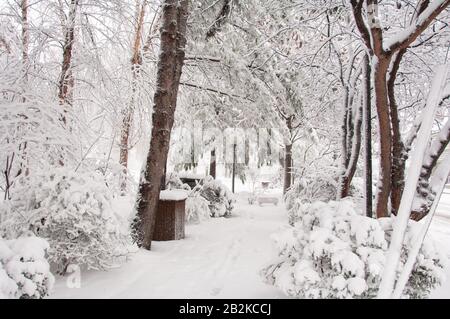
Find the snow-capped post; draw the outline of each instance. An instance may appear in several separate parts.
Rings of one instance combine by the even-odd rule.
[[[165,190],[161,191],[158,206],[156,217],[155,230],[153,237],[153,240],[158,241],[163,241],[180,240],[185,238],[185,203],[189,193],[183,190]]]
[[[140,182],[136,205],[137,215],[133,224],[135,241],[143,248],[150,250],[154,232],[161,183],[165,170],[170,144],[170,139],[173,126],[179,87],[185,55],[187,25],[189,0],[165,0],[162,7],[161,47],[158,61],[157,82],[154,98],[154,105],[152,119],[153,124],[149,151],[144,167],[141,173]]]
[[[447,66],[441,66],[438,70],[432,83],[428,98],[426,107],[423,111],[424,115],[423,121],[420,129],[408,172],[405,187],[399,209],[398,214],[393,227],[393,232],[391,242],[387,256],[385,267],[378,295],[378,298],[389,298],[393,297],[393,291],[396,280],[396,272],[400,260],[401,250],[410,217],[415,194],[428,144],[430,140],[434,120],[436,112],[443,89],[444,90],[446,78],[448,70]]]

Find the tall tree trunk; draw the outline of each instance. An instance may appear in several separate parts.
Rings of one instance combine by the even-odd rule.
[[[236,170],[236,160],[237,162],[236,153],[237,148],[236,139],[233,145],[233,155],[232,172],[232,193],[235,193],[235,188]]]
[[[364,97],[363,99],[364,103],[363,119],[364,125],[364,147],[365,151],[364,155],[365,167],[365,204],[366,216],[373,217],[373,202],[372,198],[373,196],[372,185],[373,181],[372,174],[372,109],[371,100],[372,102],[371,90],[371,70],[370,59],[367,54],[364,58],[364,93],[363,91]]]
[[[161,185],[164,175],[170,143],[171,132],[173,127],[180,79],[185,55],[186,37],[186,30],[188,14],[188,0],[165,0],[163,4],[161,35],[161,45],[157,75],[157,87],[154,98],[153,123],[150,146],[147,158],[145,169],[142,173],[137,202],[137,217],[134,223],[135,233],[135,238],[140,246],[150,250],[155,226],[156,213]]]
[[[289,189],[291,188],[292,184],[292,180],[293,158],[292,153],[293,145],[291,139],[292,139],[292,135],[293,125],[294,116],[289,116],[287,117],[286,118],[286,125],[288,130],[290,134],[289,140],[285,145],[284,168],[284,177],[283,194],[286,194]]]
[[[216,149],[212,149],[211,151],[210,164],[209,171],[209,175],[216,179]]]
[[[391,188],[391,177],[392,155],[391,157],[392,141],[391,124],[387,90],[387,81],[386,77],[389,66],[390,59],[387,57],[382,58],[378,58],[378,62],[374,67],[374,73],[375,103],[378,116],[379,132],[380,156],[380,160],[376,208],[376,214],[378,218],[390,216],[388,207]]]
[[[29,31],[28,8],[28,0],[22,0],[21,4],[22,20],[22,56],[24,72],[24,77],[26,83],[27,81],[28,76],[29,56]]]
[[[134,42],[132,50],[131,67],[132,76],[131,89],[131,97],[129,106],[125,108],[123,114],[120,143],[120,153],[119,162],[125,169],[128,167],[129,145],[130,129],[131,129],[136,100],[136,94],[138,90],[138,81],[142,64],[142,58],[141,51],[143,27],[145,15],[145,9],[147,4],[147,0],[144,0],[140,6],[138,5],[136,16],[136,29],[134,38]],[[124,188],[123,184],[122,188]]]
[[[291,188],[292,184],[292,151],[293,145],[291,144],[287,144],[289,145],[285,145],[285,149],[284,168],[284,177],[283,194],[286,194],[289,189]]]
[[[350,191],[351,183],[356,172],[358,160],[360,155],[362,136],[362,107],[363,105],[362,102],[358,108],[357,115],[355,119],[354,126],[351,130],[355,140],[351,142],[352,146],[351,150],[349,154],[349,158],[348,165],[346,170],[341,177],[340,182],[340,194],[339,198],[345,198],[350,195]]]
[[[402,139],[400,127],[400,121],[398,111],[398,107],[395,96],[395,84],[401,61],[407,49],[403,49],[398,52],[393,59],[392,66],[389,72],[388,89],[389,104],[390,110],[392,130],[392,157],[391,180],[391,210],[392,214],[396,215],[399,208],[404,187],[406,156],[405,148]]]
[[[22,34],[22,56],[23,78],[23,85],[24,91],[28,84],[28,69],[30,64],[29,61],[29,44],[30,40],[29,33],[30,26],[29,28],[28,9],[29,7],[28,0],[22,0],[21,4]],[[18,176],[25,172],[25,175],[29,175],[29,166],[27,153],[27,149],[28,143],[25,141],[19,145],[20,159],[19,168],[16,176]],[[22,98],[22,102],[26,103],[26,94]],[[27,115],[22,115],[25,117]]]
[[[67,112],[67,106],[73,104],[73,91],[74,81],[72,69],[73,49],[74,42],[75,38],[75,27],[77,11],[79,3],[79,0],[71,0],[68,17],[67,24],[64,31],[64,35],[63,58],[61,72],[59,80],[58,95],[60,103],[64,108],[64,112]],[[62,116],[62,120],[66,125],[66,116]]]
[[[421,205],[418,207],[413,207],[413,211],[411,214],[411,218],[415,220],[420,220],[427,216],[433,203],[435,194],[433,192],[432,185],[430,185],[430,180],[440,158],[450,143],[450,120],[449,119],[431,144],[426,155],[425,156],[415,197],[420,200]]]

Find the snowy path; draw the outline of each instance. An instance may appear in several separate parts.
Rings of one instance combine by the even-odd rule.
[[[65,278],[58,278],[52,298],[284,298],[276,288],[263,284],[258,274],[263,265],[267,263],[273,255],[270,235],[287,223],[285,210],[283,206],[276,207],[269,205],[263,207],[246,205],[244,201],[240,201],[233,218],[212,220],[199,225],[188,226],[186,240],[162,243],[156,241],[151,252],[141,251],[134,255],[131,261],[120,268],[104,272],[93,271],[82,273],[80,289],[68,289]]]
[[[270,260],[274,253],[269,235],[288,223],[284,206],[250,206],[241,200],[238,204],[233,219],[215,219],[199,225],[186,226],[187,236],[186,240],[162,243],[156,241],[151,252],[141,251],[134,255],[130,261],[120,268],[104,272],[91,271],[82,273],[81,289],[68,289],[66,283],[67,278],[58,278],[52,298],[286,298],[283,294],[273,287],[263,284],[258,274],[259,269]],[[450,259],[450,191],[447,190],[442,198],[437,215],[432,225],[430,233],[442,247],[446,254]],[[450,264],[447,270],[447,282],[432,294],[432,298],[450,298]]]

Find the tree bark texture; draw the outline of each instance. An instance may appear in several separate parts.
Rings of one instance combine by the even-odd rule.
[[[137,217],[134,223],[135,239],[140,246],[150,250],[155,227],[156,211],[158,205],[161,183],[163,179],[169,150],[171,131],[174,123],[174,116],[176,108],[179,84],[185,55],[186,37],[186,29],[188,13],[188,0],[165,0],[163,4],[161,35],[161,44],[157,75],[157,89],[154,96],[154,106],[152,120],[153,124],[149,151],[144,171],[141,174],[137,204]]]

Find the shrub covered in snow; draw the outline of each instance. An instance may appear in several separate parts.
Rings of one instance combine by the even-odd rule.
[[[208,201],[211,215],[211,217],[227,217],[231,215],[234,208],[234,200],[233,195],[231,192],[224,184],[210,176],[207,176],[204,180],[202,185],[197,186],[200,195]]]
[[[210,212],[209,206],[209,202],[204,198],[197,192],[192,192],[186,201],[186,223],[193,223],[197,224],[203,221],[207,220],[211,217]]]
[[[171,190],[175,189],[176,190],[178,189],[190,191],[191,189],[191,187],[187,184],[183,183],[179,177],[176,173],[172,173],[168,175],[166,179],[166,189]]]
[[[116,162],[111,159],[106,160],[94,158],[85,159],[81,164],[79,168],[83,171],[95,171],[103,176],[104,181],[109,190],[110,194],[115,197],[121,196],[129,194],[135,194],[137,190],[137,184],[130,173],[120,164]]]
[[[11,299],[15,298],[28,299],[41,299],[48,295],[54,283],[54,278],[50,272],[50,267],[45,257],[47,251],[49,247],[48,243],[43,239],[35,237],[22,237],[14,240],[6,240],[0,239],[0,299]]]
[[[299,298],[372,298],[376,296],[385,262],[393,222],[391,218],[376,220],[358,214],[351,199],[338,202],[332,201],[328,203],[323,202],[307,203],[295,207],[296,212],[291,214],[291,222],[295,225],[273,236],[279,253],[278,259],[262,271],[265,281],[279,288],[288,295]],[[428,240],[422,248],[403,296],[407,298],[423,298],[429,295],[430,291],[442,283],[443,271],[442,259],[432,242]],[[411,221],[405,242],[410,243],[418,225]],[[406,261],[409,248],[409,244],[403,246],[400,270]]]
[[[198,223],[211,217],[226,217],[230,216],[234,207],[234,202],[233,195],[230,191],[224,184],[210,176],[207,177],[191,190],[190,186],[183,183],[176,173],[171,173],[166,180],[166,186],[168,190],[180,189],[190,191],[188,199],[186,201],[186,222]]]
[[[29,229],[40,237],[47,239],[50,245],[49,254],[49,260],[57,266],[58,272],[64,273],[68,265],[75,264],[95,269],[103,269],[111,267],[127,255],[130,241],[129,223],[121,217],[112,205],[112,195],[104,180],[104,176],[96,172],[75,172],[67,168],[59,168],[49,171],[33,172],[33,176],[16,183],[11,193],[12,199],[2,205],[4,220],[1,225],[2,234],[9,238],[14,238]]]
[[[201,196],[200,191],[201,187],[196,187],[193,191],[188,184],[183,183],[179,177],[176,173],[170,173],[166,179],[166,188],[169,190],[185,190],[189,192],[189,196],[186,200],[186,223],[193,223],[197,224],[201,222],[210,218],[210,214],[209,203],[205,198]]]
[[[329,176],[325,176],[321,174],[317,174],[316,176],[310,178],[306,177],[297,180],[297,181],[286,194],[285,197],[287,208],[289,210],[293,209],[299,200],[302,202],[305,201],[322,201],[327,202],[331,200],[335,200],[337,196],[337,190],[338,184],[337,179]]]

